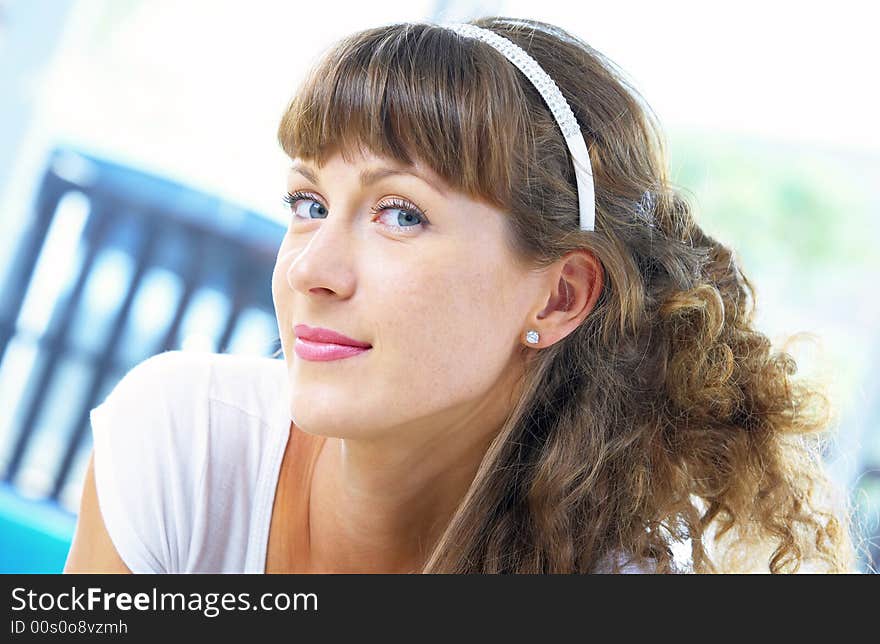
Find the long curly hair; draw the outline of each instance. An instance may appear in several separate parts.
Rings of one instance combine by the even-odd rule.
[[[665,143],[655,114],[615,64],[574,35],[545,22],[493,16],[470,21],[512,40],[531,54],[556,82],[577,117],[589,150],[595,182],[596,231],[580,231],[575,175],[564,139],[544,100],[526,77],[491,46],[429,22],[385,25],[358,32],[334,44],[315,61],[286,109],[277,132],[284,152],[323,164],[332,154],[366,150],[404,164],[423,162],[455,189],[507,212],[507,241],[515,256],[539,271],[578,247],[593,251],[604,267],[603,289],[595,308],[573,333],[540,352],[523,346],[522,393],[488,449],[469,488],[421,571],[428,573],[549,573],[616,572],[628,564],[656,572],[855,570],[848,504],[824,471],[822,451],[832,410],[828,397],[816,383],[794,378],[797,363],[785,349],[776,351],[754,324],[755,293],[733,251],[699,228],[686,195],[669,181]],[[684,564],[676,558],[676,550],[688,553]]]

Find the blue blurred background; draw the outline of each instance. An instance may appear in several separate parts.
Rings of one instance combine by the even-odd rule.
[[[61,572],[70,546],[91,440],[87,416],[131,366],[164,349],[271,355],[278,347],[270,290],[271,267],[286,224],[282,201],[287,161],[274,139],[279,117],[302,75],[326,46],[350,32],[388,22],[462,19],[491,14],[529,17],[558,24],[579,35],[622,67],[659,116],[668,136],[673,179],[696,203],[700,223],[711,235],[735,248],[746,272],[757,285],[759,326],[779,345],[796,333],[810,341],[790,347],[804,375],[825,382],[838,412],[825,456],[830,470],[854,504],[861,571],[872,572],[880,553],[880,389],[877,384],[879,303],[871,293],[880,225],[880,136],[875,120],[880,108],[874,73],[879,58],[870,19],[859,14],[863,2],[836,2],[833,14],[795,2],[738,2],[733,9],[697,2],[457,2],[299,3],[279,1],[65,0],[0,0],[0,473],[0,572]]]

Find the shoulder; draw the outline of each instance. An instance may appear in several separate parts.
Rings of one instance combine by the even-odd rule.
[[[190,517],[192,483],[202,466],[197,457],[202,450],[203,435],[196,429],[207,423],[207,407],[205,403],[211,373],[204,357],[179,351],[170,351],[153,356],[137,364],[120,379],[101,403],[90,411],[94,456],[94,476],[99,507],[109,535],[121,557],[132,572],[172,572],[179,563],[183,540],[181,536]]]
[[[154,419],[158,416],[166,414],[173,408],[192,406],[198,400],[199,394],[207,395],[210,376],[210,362],[205,355],[176,351],[168,351],[150,357],[131,368],[114,386],[104,400],[91,413],[92,419],[113,414],[118,421],[128,416],[127,420],[137,422],[136,416],[147,415]]]
[[[213,403],[232,408],[270,423],[274,422],[285,407],[283,399],[286,389],[286,365],[283,360],[251,356],[180,351],[167,351],[148,358],[128,371],[99,406],[92,410],[92,420],[109,415],[135,423],[146,417],[151,421],[152,432],[179,429],[184,433],[192,434],[195,428],[208,426],[210,408]]]
[[[191,461],[179,457],[193,454],[199,437],[196,429],[207,425],[207,402],[211,376],[209,359],[205,355],[176,351],[168,351],[148,358],[129,370],[98,406],[91,410],[90,415],[96,450],[104,447],[117,458],[123,458],[125,454],[144,459],[144,472],[166,473],[170,466],[175,465],[177,470]],[[155,469],[148,471],[147,464]]]
[[[271,444],[270,430],[281,429],[287,407],[279,395],[286,391],[286,370],[283,361],[263,358],[170,350],[150,357],[129,370],[99,405],[90,411],[94,453],[95,482],[100,509],[110,536],[124,562],[134,572],[185,572],[200,566],[209,537],[207,528],[219,512],[234,512],[243,521],[267,445]]]
[[[204,357],[177,351],[170,351],[150,357],[129,370],[115,385],[103,401],[89,413],[95,438],[107,439],[119,446],[122,441],[141,448],[156,444],[155,435],[166,434],[166,440],[175,434],[188,434],[187,429],[204,414],[204,403],[209,388],[210,368]]]

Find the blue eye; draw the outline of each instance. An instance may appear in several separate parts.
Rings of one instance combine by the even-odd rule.
[[[399,223],[390,225],[394,228],[413,228],[413,225],[400,225],[400,222],[406,222],[420,224],[424,225],[428,223],[424,214],[412,204],[407,202],[392,198],[390,201],[378,204],[375,208],[370,210],[375,214],[380,214],[387,210],[397,210],[399,214],[395,220]]]
[[[407,201],[391,197],[388,201],[381,202],[371,209],[371,213],[380,215],[389,210],[397,210],[399,215],[395,218],[397,223],[384,225],[393,229],[400,230],[427,226],[429,222],[424,212],[413,204]],[[326,217],[328,211],[316,198],[313,194],[300,191],[286,194],[282,199],[292,210],[295,219],[303,219],[308,220]],[[298,215],[297,207],[300,201],[311,202],[307,216]]]
[[[321,217],[326,216],[327,210],[318,201],[314,199],[312,195],[299,191],[292,193],[287,193],[282,199],[291,209],[296,218],[313,219],[311,215],[316,213]],[[308,217],[301,217],[297,214],[296,207],[299,201],[312,201],[317,208],[309,208]]]

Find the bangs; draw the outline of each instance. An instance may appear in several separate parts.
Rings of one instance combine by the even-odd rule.
[[[355,155],[367,152],[411,168],[416,162],[433,171],[451,188],[499,207],[507,207],[516,178],[509,175],[526,150],[526,103],[511,66],[499,63],[499,53],[437,25],[403,23],[361,31],[339,42],[323,55],[306,77],[283,116],[278,131],[278,139],[287,156],[314,161],[319,167],[338,152],[349,164]]]

